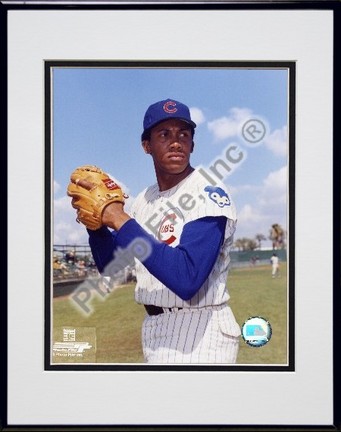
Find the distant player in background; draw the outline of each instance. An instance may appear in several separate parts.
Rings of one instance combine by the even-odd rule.
[[[278,277],[279,275],[279,259],[276,253],[273,253],[273,254],[270,259],[270,260],[272,267],[272,278]]]
[[[224,184],[210,184],[204,175],[190,165],[190,156],[194,148],[193,138],[196,125],[192,120],[187,106],[170,98],[150,105],[145,114],[141,139],[144,152],[152,157],[157,182],[140,193],[133,204],[129,214],[124,211],[124,204],[112,203],[105,208],[102,217],[103,227],[95,231],[89,230],[89,242],[98,270],[104,275],[110,275],[110,263],[115,256],[115,251],[127,249],[135,239],[148,246],[148,257],[136,259],[136,278],[135,301],[145,306],[146,314],[142,328],[142,342],[145,361],[149,363],[207,363],[232,364],[236,362],[239,346],[240,328],[228,304],[230,297],[226,286],[230,260],[229,255],[236,226],[236,211],[229,192]]]

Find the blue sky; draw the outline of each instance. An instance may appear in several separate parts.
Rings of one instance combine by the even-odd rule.
[[[97,165],[117,180],[130,195],[126,205],[127,211],[138,193],[156,181],[151,157],[143,152],[140,139],[144,114],[149,105],[160,100],[170,98],[183,102],[190,107],[192,118],[197,124],[194,140],[195,146],[191,161],[193,166],[201,166],[208,170],[219,157],[226,162],[226,149],[233,145],[244,155],[242,161],[234,165],[230,173],[224,172],[223,181],[229,186],[237,208],[238,226],[235,238],[247,237],[252,238],[260,232],[267,237],[272,223],[279,223],[286,229],[288,162],[288,69],[198,68],[180,68],[54,67],[52,78],[52,145],[54,192],[54,244],[87,244],[87,235],[84,227],[75,221],[75,211],[71,206],[66,190],[71,172],[78,166],[85,164]],[[265,126],[265,137],[259,143],[253,144],[243,138],[241,131],[246,122],[258,118]],[[265,247],[271,242],[264,242]]]

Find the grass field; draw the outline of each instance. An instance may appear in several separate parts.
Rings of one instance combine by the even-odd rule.
[[[117,288],[103,299],[94,295],[92,303],[94,312],[86,317],[74,306],[74,302],[68,297],[58,297],[53,300],[53,328],[66,327],[88,327],[96,329],[96,363],[143,363],[143,357],[141,347],[140,329],[145,313],[143,306],[136,304],[134,300],[134,285],[130,284]],[[231,270],[229,275],[228,286],[231,297],[230,305],[240,326],[251,316],[262,316],[268,320],[272,328],[272,336],[269,342],[262,347],[249,347],[241,337],[238,364],[272,364],[283,365],[287,364],[287,281],[285,263],[281,264],[281,278],[271,279],[271,266],[258,266]]]

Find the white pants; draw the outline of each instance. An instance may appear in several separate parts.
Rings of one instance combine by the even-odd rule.
[[[168,312],[158,315],[145,317],[142,328],[142,340],[144,356],[147,363],[206,363],[231,364],[236,363],[241,331],[230,308],[225,305],[210,308],[190,309],[183,309],[176,312]]]

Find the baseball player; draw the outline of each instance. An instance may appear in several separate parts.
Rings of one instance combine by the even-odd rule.
[[[230,260],[229,255],[236,226],[236,211],[229,192],[224,184],[210,184],[205,176],[190,165],[190,156],[194,148],[193,138],[196,125],[191,118],[189,108],[181,102],[168,98],[153,104],[146,110],[143,123],[142,146],[145,153],[152,157],[157,182],[140,193],[133,204],[129,214],[124,211],[124,199],[106,205],[100,216],[100,227],[88,229],[90,246],[98,269],[104,275],[110,275],[116,252],[124,250],[134,253],[136,260],[136,278],[135,301],[145,306],[146,314],[142,327],[142,343],[145,362],[154,364],[175,363],[209,364],[213,363],[232,364],[236,362],[239,346],[240,328],[228,303],[227,278]],[[142,257],[135,246],[137,241],[148,253]],[[78,209],[78,215],[83,224],[81,208],[73,199],[73,206]]]
[[[270,259],[270,260],[272,267],[272,278],[276,278],[274,277],[279,276],[279,259],[276,253],[273,253],[273,254]]]

